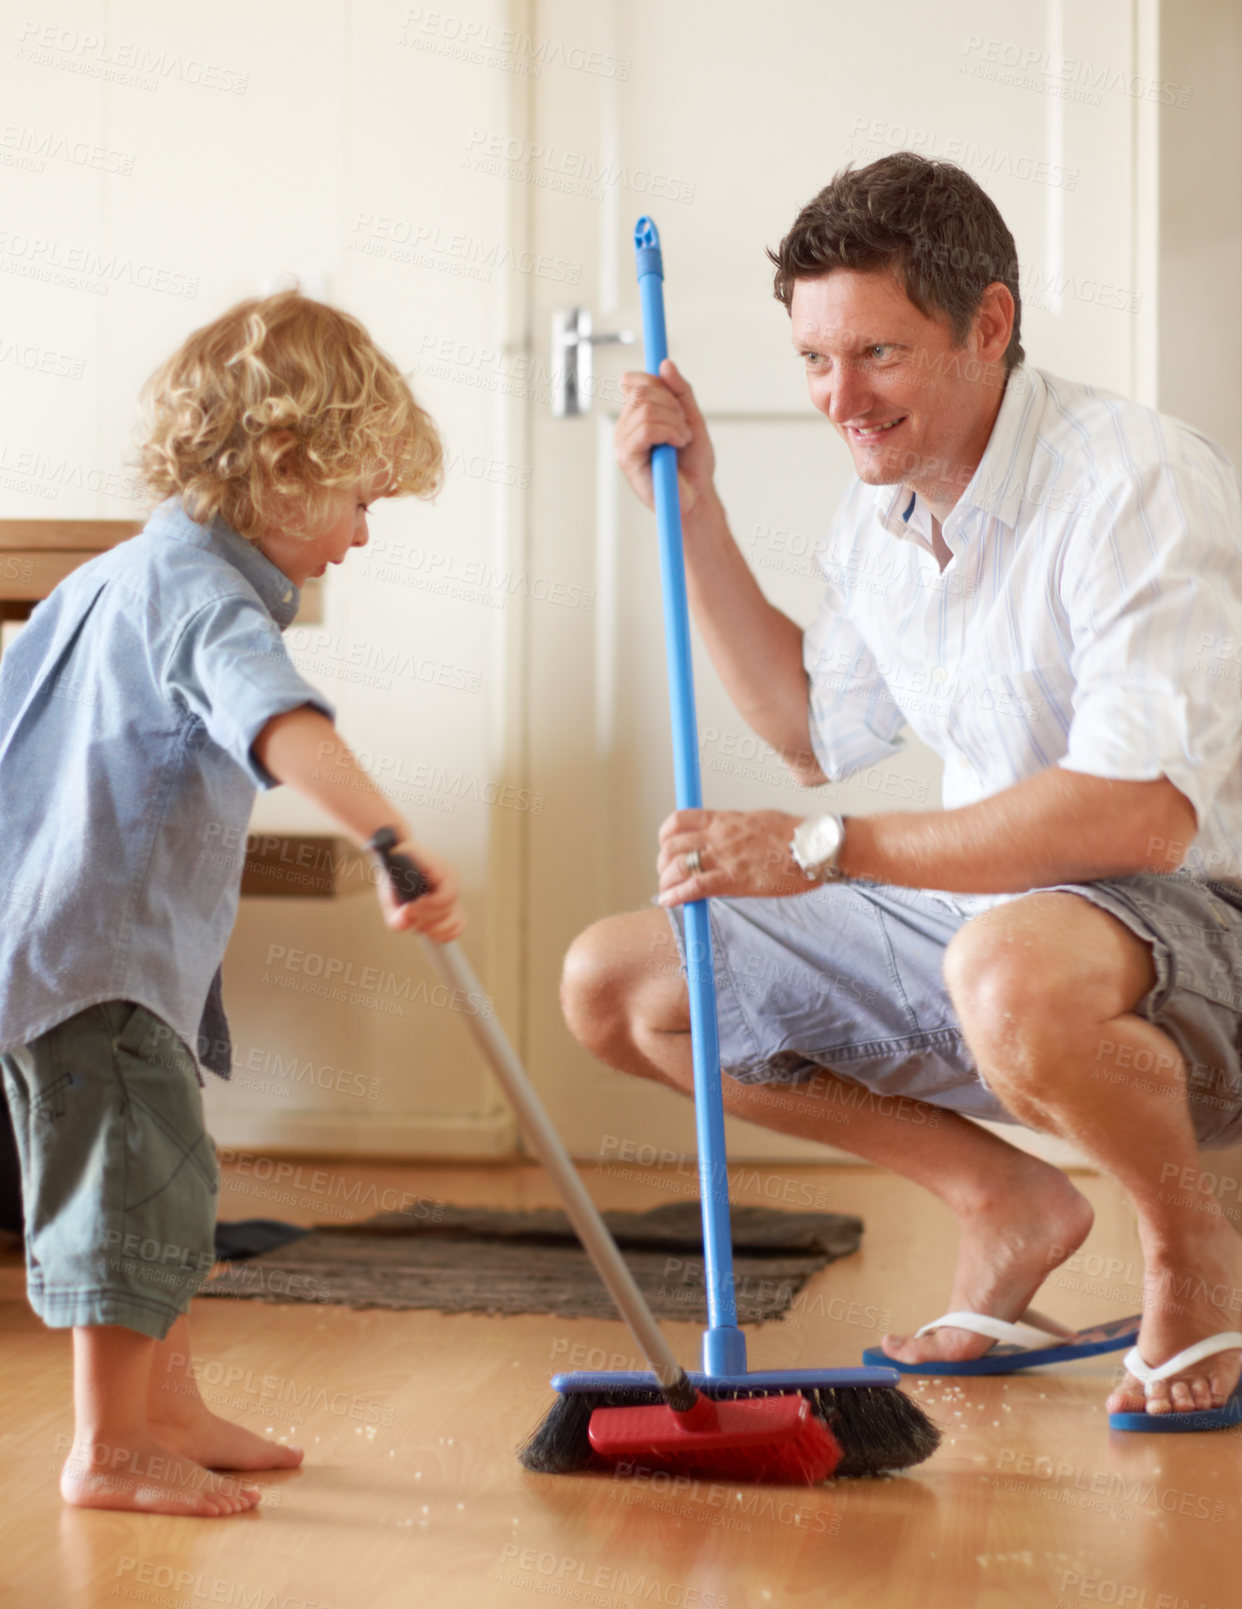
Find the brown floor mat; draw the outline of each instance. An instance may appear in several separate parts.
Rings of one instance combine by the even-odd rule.
[[[616,1318],[615,1306],[559,1210],[508,1211],[419,1203],[424,1216],[389,1212],[355,1224],[318,1227],[297,1241],[248,1260],[228,1264],[201,1294],[294,1302],[326,1302],[357,1308],[425,1309],[493,1314],[545,1313],[568,1317]],[[736,1291],[741,1322],[754,1323],[781,1317],[812,1273],[857,1249],[863,1226],[858,1217],[828,1213],[799,1213],[754,1206],[732,1208]],[[676,1202],[643,1212],[614,1211],[603,1214],[643,1292],[658,1317],[705,1323],[700,1219],[697,1202]]]

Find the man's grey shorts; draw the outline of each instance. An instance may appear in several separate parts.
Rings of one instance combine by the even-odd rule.
[[[198,1072],[187,1048],[160,1018],[130,1001],[109,1001],[80,1012],[0,1060],[21,1164],[27,1259],[27,1294],[32,1307],[51,1327],[121,1325],[162,1340],[212,1267],[219,1174],[214,1149],[204,1127]]]
[[[912,1098],[989,1122],[1016,1121],[980,1078],[943,982],[943,950],[970,915],[929,892],[876,884],[835,882],[793,898],[710,900],[722,1070],[737,1082],[797,1085],[826,1068],[881,1095]],[[1142,875],[1061,887],[1110,913],[1150,946],[1158,981],[1134,1010],[1170,1036],[1187,1064],[1189,1110],[1201,1148],[1242,1143],[1242,1073],[1238,1044],[1242,998],[1242,886]],[[1116,1088],[1119,1111],[1125,1109],[1128,1090],[1167,1088],[1167,1074],[1147,1052],[1133,1055],[1104,1037],[1088,1074]],[[682,911],[669,911],[684,962]]]

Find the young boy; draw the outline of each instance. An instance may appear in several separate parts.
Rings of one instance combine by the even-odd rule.
[[[239,1513],[259,1501],[256,1488],[208,1471],[291,1467],[303,1455],[215,1417],[173,1361],[191,1356],[186,1308],[211,1266],[218,1166],[203,1124],[200,1065],[228,1077],[230,1051],[218,970],[236,913],[246,831],[256,790],[287,783],[318,803],[359,845],[390,825],[433,885],[426,897],[398,909],[383,882],[379,893],[387,925],[448,941],[464,927],[453,871],[410,837],[408,826],[336,738],[331,705],[294,668],[280,636],[297,611],[300,586],[367,542],[367,504],[376,497],[433,494],[441,476],[440,439],[398,371],[354,318],[290,292],[241,304],[193,336],[148,382],[140,462],[158,506],[140,535],[73,571],[34,612],[0,667],[0,1061],[21,1159],[30,1303],[50,1327],[73,1327],[75,1436],[60,1482],[70,1504],[209,1516]]]

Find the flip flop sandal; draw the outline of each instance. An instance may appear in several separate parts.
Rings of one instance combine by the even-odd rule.
[[[1242,1421],[1242,1380],[1225,1403],[1219,1408],[1170,1411],[1166,1413],[1122,1412],[1109,1414],[1109,1428],[1123,1431],[1151,1433],[1183,1433],[1227,1429]],[[1242,1332],[1222,1332],[1192,1345],[1159,1366],[1147,1366],[1136,1345],[1124,1358],[1124,1368],[1145,1386],[1166,1379],[1219,1352],[1242,1347]]]
[[[952,1326],[991,1338],[998,1344],[976,1359],[961,1361],[933,1360],[912,1365],[890,1357],[879,1347],[864,1350],[863,1363],[891,1367],[902,1373],[929,1376],[986,1375],[1011,1373],[1038,1366],[1066,1362],[1132,1346],[1138,1338],[1141,1314],[1078,1331],[1068,1331],[1030,1308],[1016,1324],[973,1312],[950,1312],[916,1331],[918,1338],[938,1328]]]

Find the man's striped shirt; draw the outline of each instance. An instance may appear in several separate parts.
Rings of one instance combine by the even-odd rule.
[[[1224,451],[1186,424],[1118,397],[1023,366],[1010,375],[994,428],[975,475],[942,527],[952,557],[943,572],[932,552],[930,511],[908,487],[850,485],[819,558],[828,586],[819,614],[804,636],[804,664],[810,679],[811,738],[824,774],[834,781],[900,750],[906,725],[944,760],[943,807],[950,810],[986,798],[1054,764],[1110,779],[1170,779],[1196,809],[1199,830],[1184,869],[1200,877],[1242,877],[1242,486]]]

